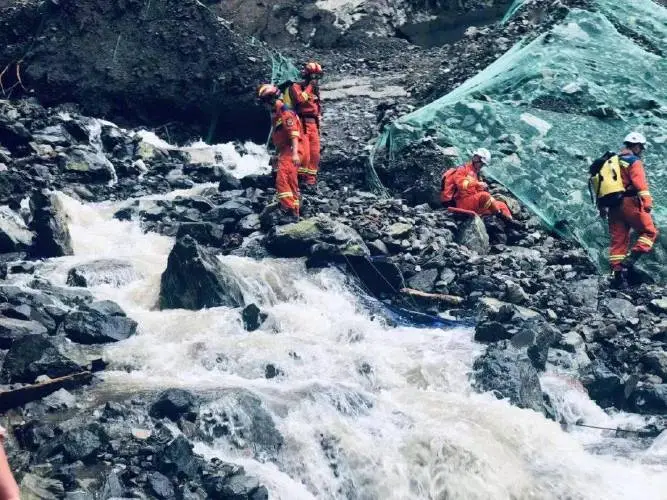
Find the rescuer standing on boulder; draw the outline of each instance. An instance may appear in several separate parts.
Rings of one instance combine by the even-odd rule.
[[[298,183],[297,170],[302,164],[302,146],[300,142],[302,131],[301,123],[296,113],[287,106],[280,98],[280,90],[272,84],[264,84],[259,87],[258,94],[259,99],[270,109],[272,120],[272,141],[277,151],[277,158],[275,166],[276,174],[275,178],[277,195],[281,208],[294,219],[286,222],[297,222],[299,215],[300,198]]]
[[[653,204],[641,156],[646,147],[647,141],[644,135],[638,132],[631,132],[624,138],[624,146],[618,154],[609,153],[591,165],[591,187],[597,201],[597,205],[603,218],[607,217],[611,241],[609,256],[611,268],[613,272],[613,284],[622,287],[627,285],[627,275],[639,257],[651,251],[658,233],[650,214]],[[628,254],[631,229],[638,233],[637,241]]]
[[[298,171],[299,179],[304,187],[305,192],[315,189],[319,167],[320,157],[320,136],[321,104],[319,86],[319,80],[323,74],[322,66],[316,62],[307,62],[301,71],[304,81],[290,84],[285,94],[285,102],[296,111],[303,125],[304,161]]]
[[[491,154],[486,148],[480,148],[473,153],[471,161],[458,167],[450,169],[443,174],[441,189],[441,202],[445,205],[453,203],[456,208],[471,211],[481,216],[492,215],[498,215],[505,220],[512,220],[512,215],[508,207],[504,202],[496,200],[488,191],[488,185],[479,180],[479,174],[484,166],[488,164],[491,158]]]

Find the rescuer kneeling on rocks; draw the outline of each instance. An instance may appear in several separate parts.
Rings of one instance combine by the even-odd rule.
[[[453,204],[456,208],[470,211],[482,216],[497,215],[506,220],[512,220],[512,213],[504,202],[497,200],[489,193],[487,184],[479,180],[479,175],[483,167],[489,163],[492,155],[486,148],[479,148],[473,154],[471,161],[463,165],[448,170],[444,173],[442,178],[440,199],[444,206]]]
[[[608,153],[593,163],[590,168],[590,183],[591,193],[595,198],[601,217],[608,218],[610,237],[610,247],[609,258],[613,276],[612,285],[623,287],[627,285],[628,274],[639,257],[651,251],[658,233],[650,214],[653,204],[641,156],[646,147],[647,141],[644,135],[638,132],[631,132],[624,138],[624,146],[619,153]],[[628,254],[631,229],[639,234],[636,242]]]
[[[274,167],[276,173],[275,177],[277,197],[281,207],[293,220],[284,222],[297,222],[299,215],[300,199],[297,169],[302,163],[302,153],[300,141],[302,126],[297,114],[287,106],[280,98],[281,94],[279,89],[271,84],[264,84],[259,87],[258,94],[259,99],[270,109],[272,120],[272,141],[277,151],[277,158]]]

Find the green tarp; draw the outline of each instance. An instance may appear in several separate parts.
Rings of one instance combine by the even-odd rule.
[[[605,268],[608,243],[607,225],[599,218],[590,200],[587,187],[587,172],[590,161],[606,151],[618,149],[629,130],[642,130],[651,143],[646,153],[647,172],[655,202],[654,216],[659,227],[667,226],[667,169],[663,166],[667,148],[667,69],[664,54],[667,49],[667,9],[649,0],[596,0],[596,11],[572,10],[561,23],[531,42],[518,44],[492,65],[444,97],[394,122],[378,140],[377,148],[388,148],[390,155],[397,155],[407,144],[433,134],[440,145],[458,147],[463,161],[475,147],[484,146],[494,152],[494,158],[486,173],[507,187],[549,225],[579,240],[596,262]],[[662,236],[654,256],[643,264],[656,275],[667,279],[665,248]],[[522,6],[520,1],[510,8],[515,11]]]

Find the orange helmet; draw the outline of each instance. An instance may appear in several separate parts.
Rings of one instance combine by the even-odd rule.
[[[259,88],[257,94],[259,99],[265,100],[271,98],[276,97],[280,95],[280,91],[275,85],[271,84],[262,84]]]
[[[322,75],[323,71],[322,66],[316,62],[312,61],[304,64],[304,66],[301,73],[305,76],[310,75]]]

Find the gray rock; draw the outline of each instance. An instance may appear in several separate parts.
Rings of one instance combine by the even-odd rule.
[[[126,314],[122,308],[116,303],[112,301],[108,300],[94,302],[83,307],[83,309],[97,312],[100,314],[107,316],[116,316],[125,317]]]
[[[153,493],[159,499],[170,499],[175,497],[174,487],[170,479],[158,472],[154,471],[148,475],[148,483]]]
[[[110,285],[114,287],[121,287],[142,277],[136,271],[131,263],[116,259],[102,259],[75,266],[68,271],[67,281],[67,285],[79,287],[92,287],[102,285]]]
[[[213,498],[240,500],[249,499],[258,500],[268,498],[265,488],[261,487],[257,479],[243,474],[238,474],[228,478],[217,476],[210,478],[205,481],[205,487],[210,499]],[[265,491],[259,492],[260,488]]]
[[[434,288],[439,273],[437,269],[427,269],[416,274],[408,280],[408,287],[426,292],[432,292]]]
[[[157,419],[167,418],[173,421],[178,421],[181,416],[186,415],[197,410],[199,403],[198,398],[191,392],[181,389],[169,389],[159,394],[157,399],[151,406],[150,411],[150,415]]]
[[[30,254],[35,257],[56,257],[73,254],[71,239],[67,224],[65,211],[56,194],[44,190],[34,193],[30,200],[32,219],[29,228],[36,233],[30,249]]]
[[[515,314],[517,314],[523,319],[528,319],[540,317],[538,312],[528,308],[517,306],[489,297],[484,297],[479,300],[481,311],[483,312],[487,311],[493,314],[500,314],[500,309],[504,306],[509,306],[514,308]]]
[[[510,280],[505,280],[505,293],[504,298],[509,302],[515,304],[521,304],[527,301],[529,296],[523,289],[520,285]]]
[[[192,444],[183,436],[179,434],[170,444],[166,446],[163,452],[157,457],[158,469],[160,472],[168,477],[174,477],[180,475],[190,478],[196,477],[200,472],[204,465],[203,459],[194,455]]]
[[[631,324],[637,325],[639,321],[637,308],[628,300],[620,298],[612,298],[607,301],[605,305],[611,314],[617,318],[627,321]]]
[[[244,326],[245,330],[250,331],[255,331],[261,326],[268,316],[267,314],[262,312],[255,304],[250,304],[244,308],[242,312],[242,319]]]
[[[79,177],[85,180],[95,182],[104,182],[109,181],[115,178],[115,171],[112,163],[102,154],[85,147],[77,146],[68,150],[66,154],[61,154],[59,157],[60,168],[67,172],[75,173]]]
[[[224,227],[218,224],[214,224],[210,222],[192,222],[188,223],[180,223],[176,236],[177,240],[188,235],[201,244],[216,247],[220,247],[224,241]]]
[[[465,219],[460,225],[456,240],[458,244],[465,246],[481,255],[486,255],[489,250],[489,237],[483,221],[479,216],[476,216]]]
[[[655,385],[649,384],[644,384],[636,389],[630,396],[630,405],[633,410],[639,413],[646,414],[655,414],[664,416],[667,411],[667,384],[659,384]]]
[[[625,390],[625,385],[620,377],[616,374],[612,372],[601,361],[596,360],[583,370],[581,381],[588,392],[590,397],[599,404],[602,408],[615,407],[619,408],[623,406],[626,397]]]
[[[357,232],[351,228],[324,216],[318,216],[295,223],[274,227],[267,236],[266,243],[267,249],[274,255],[280,257],[299,257],[313,254],[313,247],[317,245],[318,260],[322,263],[343,259],[348,256],[369,256],[370,252]]]
[[[169,256],[166,270],[162,273],[159,304],[160,309],[168,309],[179,308],[195,310],[207,307],[225,306],[234,307],[242,306],[244,302],[242,293],[238,283],[231,275],[231,271],[221,264],[217,257],[200,247],[190,236],[177,240]]]
[[[8,207],[4,206],[0,206],[0,253],[19,252],[28,251],[32,243],[34,237],[34,233],[28,229],[22,218]]]
[[[241,449],[252,448],[256,454],[266,458],[274,458],[283,446],[284,441],[282,436],[276,427],[272,417],[265,408],[260,399],[249,391],[232,389],[222,391],[218,399],[200,412],[200,427],[204,434],[203,438],[209,441],[224,437],[232,444]]]
[[[240,233],[244,235],[248,235],[260,229],[260,218],[258,214],[252,213],[242,218],[238,223],[238,229]]]
[[[20,496],[22,500],[57,500],[64,497],[65,490],[63,483],[59,480],[42,477],[32,473],[28,473],[23,476],[20,485]]]
[[[388,255],[389,251],[386,245],[383,241],[377,239],[367,244],[372,256],[373,255]]]
[[[44,335],[48,333],[47,328],[38,322],[31,320],[23,320],[4,317],[0,317],[0,349],[9,349],[15,340],[31,335]]]
[[[499,344],[489,346],[486,352],[475,361],[473,366],[474,374],[474,387],[482,391],[491,391],[500,399],[508,398],[511,403],[522,408],[528,408],[544,414],[544,405],[541,386],[537,372],[526,355]]]
[[[398,222],[391,225],[386,231],[389,236],[395,239],[403,239],[409,237],[412,233],[415,227],[411,224]]]
[[[642,362],[654,372],[663,379],[667,379],[667,352],[662,350],[658,351],[652,351],[646,354],[642,358]]]
[[[667,297],[663,297],[659,299],[654,299],[650,301],[650,307],[655,311],[659,313],[667,313]]]
[[[584,340],[578,332],[574,331],[570,331],[563,336],[560,342],[564,349],[569,352],[574,353],[578,350],[584,346]]]
[[[571,304],[585,308],[590,311],[596,311],[598,308],[598,302],[599,280],[597,277],[593,277],[571,283],[568,284],[568,292]]]
[[[62,355],[48,339],[39,335],[29,335],[14,341],[5,358],[0,375],[0,382],[5,383],[14,383],[19,382],[32,383],[41,375],[46,375],[51,378],[55,378],[83,371],[81,367],[70,359]]]
[[[218,222],[224,219],[230,218],[238,221],[251,214],[253,214],[253,210],[248,206],[235,200],[230,200],[213,209],[207,213],[208,220]]]
[[[135,334],[137,326],[137,322],[129,318],[121,316],[109,316],[101,313],[94,309],[88,309],[71,312],[66,316],[62,326],[64,332],[67,337],[76,342],[84,344],[97,344],[121,341]]]
[[[120,500],[125,498],[125,493],[124,488],[120,480],[118,473],[114,471],[109,474],[105,480],[99,493],[99,498],[110,500]]]
[[[66,390],[66,389],[62,388],[57,391],[43,398],[42,401],[47,407],[53,410],[61,410],[70,408],[74,408],[76,405],[76,397]]]
[[[227,191],[236,190],[241,188],[241,181],[226,170],[222,170],[221,174],[221,178],[219,182],[218,189],[220,191]]]
[[[455,271],[449,268],[443,268],[441,271],[439,279],[445,286],[447,286],[454,282],[455,278],[456,280],[456,275]]]

